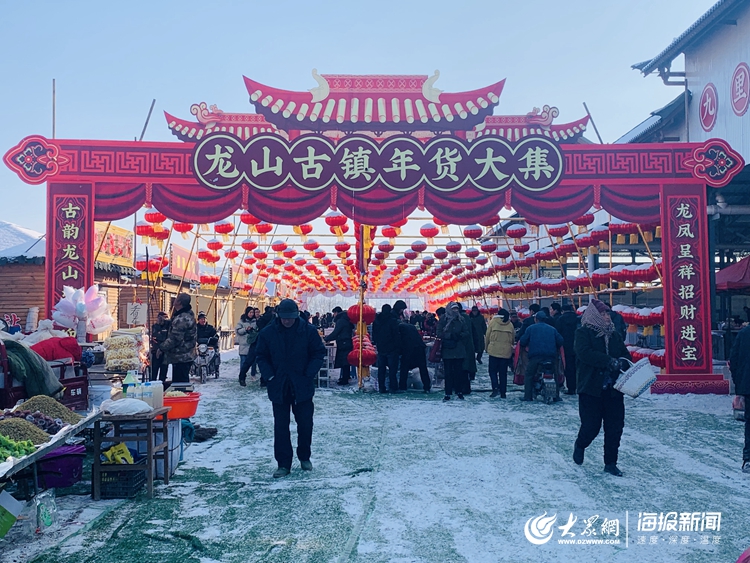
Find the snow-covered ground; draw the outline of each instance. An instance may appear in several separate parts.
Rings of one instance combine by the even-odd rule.
[[[549,406],[519,402],[520,392],[512,385],[506,400],[490,399],[488,393],[474,393],[461,402],[443,403],[441,393],[384,396],[350,390],[323,390],[316,393],[312,473],[302,473],[296,460],[290,477],[274,481],[272,407],[257,382],[241,389],[235,381],[238,366],[236,356],[226,354],[221,377],[202,386],[203,399],[193,422],[220,429],[215,440],[190,446],[170,485],[158,485],[156,499],[140,498],[116,505],[73,535],[50,546],[33,561],[62,563],[87,561],[232,562],[327,562],[331,561],[394,562],[537,562],[542,561],[733,562],[750,544],[750,477],[739,472],[743,426],[732,419],[729,396],[647,396],[627,401],[626,423],[619,464],[626,476],[618,479],[602,472],[602,436],[587,450],[584,466],[575,466],[570,457],[577,428],[577,399]],[[667,513],[698,513],[693,531],[638,531],[639,515]],[[708,512],[721,512],[720,530],[705,530]],[[563,545],[564,539],[621,541],[617,544]],[[545,515],[557,518],[548,530],[529,521]],[[481,367],[474,389],[489,387],[485,364]],[[525,528],[533,539],[553,537],[539,546],[528,541]],[[565,538],[560,527],[576,519]],[[601,535],[606,518],[612,533]]]

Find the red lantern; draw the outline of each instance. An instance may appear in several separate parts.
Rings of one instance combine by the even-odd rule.
[[[351,246],[349,243],[343,241],[339,241],[334,244],[334,249],[335,249],[337,253],[344,253],[350,250]]]
[[[375,320],[376,312],[375,308],[367,304],[363,304],[362,309],[362,321],[367,325],[371,324]],[[347,311],[347,315],[350,321],[356,325],[359,321],[360,313],[360,308],[358,303],[350,307]]]
[[[408,260],[413,260],[417,258],[418,254],[413,250],[409,249],[404,252],[404,257]]]
[[[569,228],[568,225],[558,224],[560,225],[552,225],[547,227],[547,230],[550,236],[556,236],[558,244],[562,242],[562,237],[566,236],[569,232]]]
[[[497,244],[495,242],[491,241],[488,240],[483,242],[480,247],[481,251],[486,253],[490,253],[494,252],[497,248]]]
[[[457,253],[461,251],[462,246],[459,242],[455,241],[450,241],[446,246],[446,250],[451,253]]]
[[[265,260],[267,257],[267,253],[262,250],[258,249],[254,251],[253,252],[253,257],[254,257],[258,260]]]
[[[523,237],[527,235],[527,230],[524,226],[520,225],[514,225],[507,228],[506,231],[506,235],[511,238],[513,238],[516,244],[520,244]]]
[[[504,260],[510,257],[511,255],[511,251],[509,250],[503,249],[499,249],[495,251],[495,256]]]
[[[251,226],[256,225],[262,221],[250,213],[245,210],[240,216],[240,221],[244,224]]]
[[[571,222],[578,227],[578,233],[584,233],[588,232],[588,225],[592,224],[595,219],[593,214],[587,213],[578,218],[575,219]]]
[[[435,261],[433,257],[426,256],[422,258],[422,264],[426,266],[431,266],[433,265]]]
[[[303,245],[303,248],[308,251],[312,252],[318,249],[320,247],[319,246],[318,242],[312,239],[308,239]]]
[[[261,236],[261,240],[265,240],[266,235],[270,233],[274,229],[273,225],[265,222],[261,222],[255,225],[255,229]]]
[[[165,215],[158,211],[154,211],[145,212],[144,217],[145,221],[152,223],[154,232],[159,232],[163,230],[162,223],[167,219]]]
[[[482,221],[479,222],[480,225],[486,227],[490,228],[494,227],[499,223],[500,219],[499,215],[497,214],[496,214],[491,217]]]
[[[139,271],[144,271],[147,269],[148,265],[148,261],[147,261],[145,256],[143,255],[138,255],[135,260],[134,263],[134,268]]]
[[[223,242],[222,242],[217,239],[210,239],[206,244],[206,245],[208,249],[217,251],[222,249],[224,245]]]
[[[188,223],[173,221],[172,228],[175,231],[179,233],[184,240],[187,240],[187,235],[194,227],[193,223]]]
[[[163,229],[160,231],[153,233],[152,238],[156,240],[159,247],[161,248],[162,244],[161,243],[165,241],[169,238],[170,233],[170,229]]]
[[[303,225],[294,226],[293,231],[300,236],[302,241],[305,242],[307,239],[307,235],[311,233],[313,229],[312,225],[308,224],[301,224]]]
[[[475,239],[475,240],[481,237],[483,233],[482,228],[478,225],[471,225],[463,228],[463,234],[466,238]]]
[[[473,248],[469,248],[465,251],[465,255],[470,259],[473,259],[479,256],[479,250],[475,248],[471,247]]]
[[[241,247],[246,251],[250,252],[254,250],[258,247],[258,244],[253,240],[249,238],[246,239],[241,242]]]
[[[297,253],[295,249],[290,247],[290,248],[285,249],[282,253],[283,256],[288,259],[291,259],[295,257]]]
[[[386,254],[394,250],[394,245],[389,241],[383,241],[378,244],[378,250]]]
[[[221,234],[225,242],[228,241],[228,234],[234,231],[234,226],[232,222],[224,220],[225,221],[216,222],[214,225],[214,233]]]
[[[224,254],[227,259],[232,260],[232,261],[238,257],[239,253],[236,249],[231,249],[226,251],[225,252]]]
[[[519,254],[521,256],[522,256],[527,252],[528,252],[530,248],[529,244],[517,244],[513,246],[513,250]]]
[[[284,251],[287,247],[287,245],[284,241],[278,240],[277,240],[272,243],[271,247],[274,252],[280,253]]]
[[[374,365],[377,359],[377,354],[373,348],[363,348],[361,352],[361,366],[369,366]],[[360,353],[359,349],[355,349],[347,354],[347,362],[351,365],[356,366],[360,366]]]
[[[395,227],[387,226],[382,229],[383,236],[387,237],[392,245],[395,238],[399,235],[399,231]]]
[[[440,229],[443,234],[447,234],[448,232],[449,223],[443,221],[433,216],[433,221]]]
[[[415,252],[420,253],[426,250],[427,246],[427,244],[423,241],[414,241],[411,245],[411,249]]]
[[[404,256],[400,256],[396,258],[395,263],[399,265],[405,265],[408,263],[408,259]]]
[[[433,244],[434,237],[438,235],[439,229],[432,223],[425,223],[420,229],[420,235],[428,239],[428,244]]]
[[[135,230],[135,234],[142,237],[142,244],[149,244],[149,238],[153,237],[154,233],[153,225],[144,221],[139,221],[136,225]]]
[[[448,257],[448,251],[445,249],[437,249],[433,254],[434,258],[438,260],[442,260]]]

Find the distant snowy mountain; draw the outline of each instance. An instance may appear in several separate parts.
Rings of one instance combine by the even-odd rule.
[[[10,222],[0,220],[0,251],[13,247],[26,244],[30,246],[44,234],[33,230],[25,228]]]

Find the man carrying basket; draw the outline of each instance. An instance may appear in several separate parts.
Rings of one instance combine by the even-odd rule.
[[[585,450],[598,435],[603,423],[604,429],[604,471],[616,476],[623,476],[617,465],[619,447],[624,425],[625,412],[623,394],[617,390],[613,386],[620,372],[619,358],[631,359],[622,337],[617,331],[609,315],[609,307],[599,300],[593,299],[581,317],[581,326],[575,333],[575,353],[578,361],[577,370],[577,391],[579,395],[579,413],[581,424],[575,444],[573,459],[578,466],[583,463]]]

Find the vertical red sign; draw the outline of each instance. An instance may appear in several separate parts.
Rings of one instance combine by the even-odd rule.
[[[664,289],[667,373],[676,375],[701,374],[712,374],[712,353],[709,266],[705,187],[701,185],[664,186],[662,206]]]
[[[46,310],[49,316],[53,307],[63,295],[63,286],[86,289],[93,284],[93,253],[94,227],[92,201],[94,192],[90,184],[77,185],[67,184],[49,184],[48,191],[47,237],[46,260]]]

